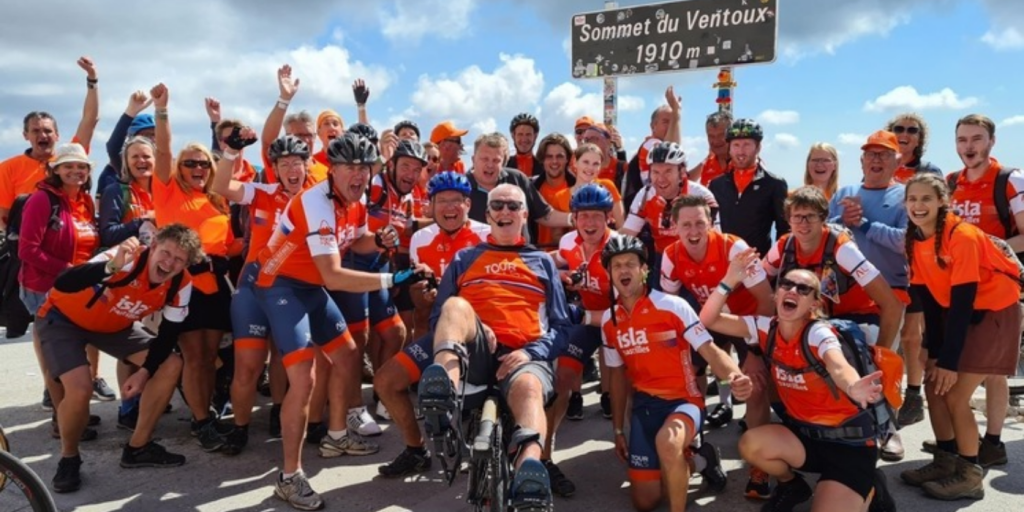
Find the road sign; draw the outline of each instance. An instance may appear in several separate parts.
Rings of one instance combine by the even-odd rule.
[[[651,74],[655,73],[772,62],[776,57],[778,0],[692,0],[648,5],[578,14],[571,18],[572,75],[576,78],[589,78]]]

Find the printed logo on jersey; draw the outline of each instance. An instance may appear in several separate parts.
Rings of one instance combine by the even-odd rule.
[[[134,301],[126,297],[121,297],[117,303],[112,307],[111,312],[117,315],[134,320],[142,317],[149,309],[142,300]]]
[[[259,338],[266,338],[267,327],[262,325],[249,324],[248,329],[249,334],[254,337]]]
[[[804,391],[808,389],[806,383],[803,373],[792,373],[777,366],[774,368],[776,384],[782,387],[791,389]]]
[[[487,274],[518,274],[520,271],[520,267],[515,260],[510,259],[506,259],[495,263],[489,264],[484,267]]]
[[[631,327],[627,330],[617,332],[617,338],[618,346],[623,355],[629,356],[631,355],[644,354],[650,352],[649,342],[647,334],[645,329],[635,329]]]
[[[334,231],[328,224],[326,221],[322,221],[317,231],[320,245],[324,247],[330,247],[338,245],[338,242],[334,235]]]

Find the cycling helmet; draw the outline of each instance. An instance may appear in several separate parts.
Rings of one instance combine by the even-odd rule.
[[[606,188],[601,185],[593,183],[588,183],[580,188],[572,195],[570,203],[570,210],[574,212],[588,210],[597,210],[607,212],[612,210],[614,202],[612,195]]]
[[[410,120],[404,120],[399,122],[394,126],[393,130],[396,135],[403,129],[407,128],[412,129],[416,134],[418,140],[421,136],[420,131],[418,125],[414,122]]]
[[[686,158],[683,150],[676,142],[663,142],[658,143],[648,154],[647,159],[647,165],[658,163],[666,163],[686,167]]]
[[[469,197],[472,191],[471,185],[468,179],[463,175],[453,171],[445,171],[437,174],[430,179],[428,183],[428,197],[433,198],[437,193],[448,191],[457,191],[468,197]]]
[[[609,238],[601,254],[601,263],[605,269],[610,269],[610,262],[613,257],[623,254],[632,253],[637,255],[643,264],[647,264],[647,250],[643,243],[637,238],[629,235],[620,235]]]
[[[370,141],[364,137],[354,133],[349,132],[340,137],[333,139],[328,146],[327,151],[328,161],[332,164],[375,164],[378,160],[378,152],[376,146]]]
[[[274,140],[268,149],[268,157],[271,162],[275,162],[282,157],[291,156],[300,156],[304,160],[308,159],[310,155],[310,150],[307,144],[297,137],[292,135],[285,135]]]
[[[539,122],[537,118],[531,114],[527,113],[519,113],[511,121],[509,129],[510,133],[514,132],[517,126],[525,124],[531,126],[537,134],[539,131]]]
[[[355,123],[347,129],[347,133],[354,133],[364,137],[374,144],[377,144],[379,140],[378,134],[372,126],[362,123]]]
[[[763,140],[763,131],[760,125],[756,122],[750,119],[738,119],[731,124],[726,133],[726,140],[729,141],[748,138],[760,142]]]
[[[392,160],[397,162],[399,157],[408,157],[416,159],[425,165],[427,163],[427,159],[425,151],[422,145],[415,141],[403,139],[399,141],[392,157]]]

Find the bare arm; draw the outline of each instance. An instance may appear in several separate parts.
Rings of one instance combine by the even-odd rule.
[[[665,140],[669,142],[675,142],[681,144],[681,107],[679,98],[675,95],[673,86],[669,86],[666,90],[666,98],[671,111],[672,116]]]
[[[348,269],[341,267],[341,256],[337,254],[314,256],[313,260],[328,290],[358,293],[377,291],[388,287],[391,283],[381,282],[383,277],[392,275],[363,272]]]
[[[85,70],[87,74],[88,86],[81,119],[76,131],[76,137],[81,145],[86,148],[90,148],[95,129],[99,121],[99,104],[98,85],[94,82],[97,78],[95,66],[92,60],[88,57],[81,57],[77,62],[78,66]]]
[[[575,227],[571,220],[571,214],[568,212],[563,212],[552,209],[548,214],[537,220],[538,224],[554,228],[563,228],[568,227],[573,228]]]
[[[727,293],[723,293],[722,283],[731,290],[736,288],[741,282],[746,273],[748,266],[754,263],[757,258],[756,250],[751,247],[739,253],[731,262],[726,276],[722,279],[721,284],[714,289],[700,311],[700,320],[708,329],[723,334],[747,339],[756,334],[750,332],[746,322],[739,316],[722,312],[727,300]]]
[[[298,78],[293,79],[291,73],[291,67],[286,64],[277,70],[277,76],[279,91],[279,97],[267,118],[264,124],[261,136],[261,154],[267,154],[269,147],[280,135],[289,104],[296,93],[300,82]]]
[[[359,78],[354,82],[352,88],[358,112],[358,121],[369,126],[370,123],[366,107],[370,92],[363,79]]]
[[[161,83],[151,89],[150,95],[154,103],[156,112],[155,119],[156,154],[154,172],[155,177],[165,184],[170,181],[173,157],[171,151],[171,128],[169,122],[167,109],[168,109],[169,92],[166,86]]]
[[[244,198],[244,186],[242,182],[232,179],[232,174],[236,159],[239,157],[240,153],[233,149],[225,148],[222,158],[218,161],[211,188],[216,193],[224,197],[231,202],[236,203],[241,203]]]

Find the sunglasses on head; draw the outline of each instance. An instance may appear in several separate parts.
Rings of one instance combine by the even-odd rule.
[[[916,126],[911,126],[909,127],[898,125],[893,126],[892,132],[895,134],[901,134],[905,132],[911,135],[915,135],[920,132],[920,128]]]
[[[506,208],[513,213],[519,211],[524,207],[523,202],[511,200],[489,200],[488,206],[491,211],[498,212]]]
[[[180,164],[184,167],[192,169],[199,168],[206,169],[210,169],[212,166],[211,162],[207,160],[185,160]]]
[[[791,280],[783,278],[779,280],[778,287],[780,290],[787,291],[791,290],[795,288],[798,294],[804,296],[809,296],[815,291],[813,286],[801,283],[797,283]]]

